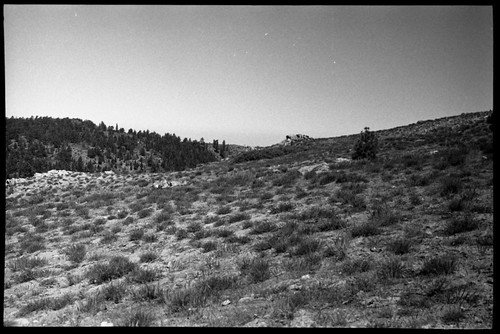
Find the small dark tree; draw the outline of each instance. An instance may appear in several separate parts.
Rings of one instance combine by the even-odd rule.
[[[493,133],[494,129],[494,124],[495,120],[494,113],[491,109],[490,111],[491,113],[487,118],[487,124],[489,124],[489,128]]]
[[[378,140],[374,133],[369,131],[369,127],[365,127],[363,132],[361,132],[360,137],[354,146],[352,155],[352,159],[356,160],[359,159],[375,159],[378,149]]]

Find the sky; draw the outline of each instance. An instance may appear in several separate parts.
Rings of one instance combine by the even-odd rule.
[[[284,140],[287,134],[305,134],[315,138],[324,138],[360,133],[366,126],[375,131],[463,113],[493,109],[493,21],[492,6],[303,6],[97,5],[4,5],[5,89],[6,117],[31,117],[78,118],[121,128],[173,134],[183,138],[225,141],[229,144],[268,146]]]

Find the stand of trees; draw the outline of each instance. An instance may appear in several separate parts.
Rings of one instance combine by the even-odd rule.
[[[88,120],[44,117],[18,118],[6,118],[6,178],[17,177],[28,177],[37,172],[45,172],[52,169],[62,169],[74,171],[93,172],[112,170],[119,172],[155,172],[178,171],[194,167],[199,164],[214,161],[224,156],[225,141],[222,146],[222,152],[214,152],[203,140],[199,141],[188,139],[182,139],[174,134],[166,134],[162,136],[154,132],[129,130],[120,129],[116,126],[106,126],[103,121],[98,125]]]

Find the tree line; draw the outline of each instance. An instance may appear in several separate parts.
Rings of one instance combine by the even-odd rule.
[[[19,118],[6,118],[6,178],[19,177],[28,177],[53,169],[60,169],[83,172],[100,172],[108,170],[113,170],[117,172],[156,172],[179,171],[223,158],[227,155],[227,149],[224,140],[221,146],[216,139],[212,144],[205,143],[203,138],[198,141],[180,137],[169,133],[161,135],[154,132],[119,129],[118,124],[114,126],[109,126],[102,122],[98,125],[89,120],[43,117]]]

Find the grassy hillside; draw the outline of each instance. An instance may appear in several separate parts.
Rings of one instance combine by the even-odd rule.
[[[128,174],[70,172],[26,178],[6,187],[4,325],[43,326],[237,326],[449,328],[491,328],[493,321],[493,164],[492,133],[486,120],[488,111],[423,122],[378,132],[379,152],[376,160],[344,161],[350,158],[358,135],[319,139],[286,148],[270,147],[254,151],[249,159],[245,152],[228,160],[211,163],[181,172]],[[170,182],[170,188],[157,189],[152,186],[161,181]]]

